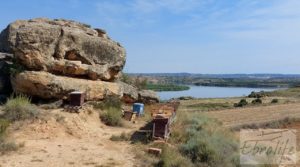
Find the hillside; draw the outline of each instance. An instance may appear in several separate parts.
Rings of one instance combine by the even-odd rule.
[[[252,88],[261,87],[270,87],[268,88],[284,87],[282,88],[300,86],[300,75],[296,74],[237,74],[201,74],[179,73],[155,73],[151,74],[147,73],[143,74],[144,73],[134,73],[129,75],[133,77],[144,77],[149,81],[153,83],[168,84],[183,84],[187,85],[208,86],[231,87],[254,87]]]

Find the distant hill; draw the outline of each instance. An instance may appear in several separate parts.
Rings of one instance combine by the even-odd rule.
[[[257,74],[204,74],[186,73],[128,73],[129,75],[134,76],[140,76],[159,77],[188,77],[207,78],[247,78],[262,79],[281,78],[300,78],[300,74],[263,74],[265,73]]]
[[[156,83],[161,84],[180,84],[187,85],[208,86],[231,87],[274,87],[272,88],[281,87],[293,87],[300,86],[300,74],[203,74],[181,73],[130,73],[129,75],[133,77],[141,77],[147,78],[148,82]]]

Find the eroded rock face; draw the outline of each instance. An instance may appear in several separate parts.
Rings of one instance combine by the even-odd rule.
[[[142,90],[138,92],[139,96],[138,102],[139,101],[145,103],[158,103],[159,101],[159,97],[156,92],[155,92],[151,90]]]
[[[87,25],[73,21],[63,20],[53,20],[42,18],[28,20],[19,20],[9,24],[7,28],[0,33],[0,52],[5,52],[14,54],[15,58],[20,61],[20,63],[30,70],[42,71],[46,71],[54,74],[96,80],[98,79],[108,81],[114,80],[118,77],[124,66],[126,57],[125,54],[125,49],[118,43],[110,39],[107,35],[105,31],[98,29],[92,29]]]
[[[26,71],[16,75],[16,76],[12,77],[11,81],[15,92],[24,93],[22,94],[27,94],[45,99],[59,99],[66,98],[70,92],[78,90],[78,91],[82,91],[86,93],[86,100],[99,100],[103,99],[108,96],[118,96],[121,98],[123,94],[122,90],[119,84],[111,82],[101,81],[97,81],[82,79],[68,77],[58,76],[51,74],[47,72],[37,71]]]
[[[122,100],[127,103],[133,103],[137,101],[138,101],[139,97],[138,90],[137,88],[131,85],[127,84],[123,82],[119,82],[118,84],[120,85],[123,90],[123,95]]]
[[[122,100],[127,103],[141,102],[144,103],[148,104],[155,103],[159,102],[159,97],[156,92],[149,90],[140,90],[137,88],[133,86],[122,82],[118,82],[122,90],[123,94]]]
[[[110,39],[104,30],[91,28],[87,25],[73,21],[65,20],[53,20],[42,18],[28,20],[19,20],[12,23],[0,33],[0,71],[8,71],[8,75],[0,74],[0,93],[8,88],[11,84],[6,82],[10,78],[12,87],[14,92],[42,98],[43,99],[62,99],[67,97],[69,93],[76,90],[86,92],[86,100],[101,100],[108,96],[118,96],[124,101],[128,103],[139,102],[158,102],[158,98],[155,92],[149,91],[139,91],[136,87],[123,83],[115,82],[121,74],[126,58],[125,49],[118,43]]]

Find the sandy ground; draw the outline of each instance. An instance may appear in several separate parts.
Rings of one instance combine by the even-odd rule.
[[[76,167],[82,166],[105,167],[119,166],[126,167],[138,166],[134,158],[135,156],[134,152],[132,152],[132,145],[128,142],[114,142],[108,139],[114,134],[118,135],[123,132],[127,133],[133,131],[138,128],[137,125],[133,125],[133,127],[117,128],[106,126],[99,121],[99,117],[97,113],[92,111],[84,111],[80,114],[68,113],[61,110],[51,110],[52,117],[45,120],[38,120],[31,122],[27,122],[20,124],[15,124],[9,128],[10,135],[9,138],[16,141],[18,143],[25,143],[24,147],[15,152],[0,156],[0,167],[39,167],[43,166],[52,167]]]

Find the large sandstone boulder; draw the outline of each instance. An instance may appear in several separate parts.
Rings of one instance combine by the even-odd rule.
[[[159,97],[156,92],[149,90],[139,90],[138,88],[131,85],[127,84],[123,82],[119,82],[118,84],[119,84],[122,90],[123,94],[122,100],[127,103],[141,102],[144,103],[155,103],[159,102]]]
[[[44,99],[62,99],[67,97],[69,93],[76,90],[86,92],[86,100],[101,100],[108,96],[119,96],[124,101],[129,103],[138,102],[142,102],[146,103],[153,102],[158,102],[158,97],[154,91],[139,91],[136,87],[120,82],[113,82],[119,78],[124,65],[126,57],[125,49],[118,43],[112,40],[107,36],[106,32],[100,29],[93,29],[89,26],[78,22],[60,19],[53,20],[42,18],[28,20],[19,20],[12,23],[0,33],[0,70],[3,72],[0,75],[0,93],[10,87],[10,83],[5,81],[11,80],[11,86],[16,93],[21,93]],[[9,71],[4,76],[3,71]]]
[[[139,97],[138,90],[137,88],[131,85],[127,84],[123,82],[119,82],[118,84],[120,85],[123,91],[123,95],[122,100],[127,103],[133,103],[137,101],[138,101]]]
[[[75,77],[80,78],[86,78],[94,80],[101,79],[99,80],[111,81],[117,79],[125,63],[125,49],[118,43],[110,39],[103,30],[90,28],[90,26],[78,22],[59,19],[53,20],[42,18],[27,20],[19,20],[9,24],[7,28],[2,31],[0,35],[0,52],[14,53],[16,59],[29,70],[42,71],[46,71],[55,74]]]
[[[78,91],[82,91],[86,93],[86,100],[99,100],[103,99],[108,96],[117,96],[122,97],[123,93],[121,87],[117,83],[101,81],[97,81],[82,79],[68,77],[58,76],[46,72],[30,71],[26,71],[16,75],[11,79],[13,87],[15,92],[27,94],[45,99],[61,99],[67,97],[70,92],[78,90]]]
[[[139,96],[138,102],[139,100],[139,102],[148,103],[158,103],[159,101],[159,97],[156,92],[155,92],[151,90],[142,90],[138,92]]]

